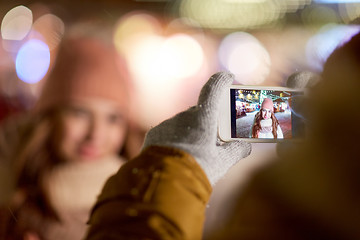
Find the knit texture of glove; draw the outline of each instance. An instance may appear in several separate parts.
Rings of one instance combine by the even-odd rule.
[[[289,88],[299,89],[303,89],[304,90],[313,88],[320,80],[320,75],[316,73],[308,71],[299,71],[301,72],[296,72],[290,75],[287,80],[285,85]],[[306,95],[304,96],[300,95],[302,96],[297,96],[292,98],[292,104],[291,108],[293,113],[297,116],[301,118],[306,121],[308,117],[308,105],[309,103]]]
[[[320,80],[320,75],[316,73],[308,71],[298,71],[300,72],[295,72],[289,76],[286,82],[286,86],[289,88],[308,90],[316,86]],[[291,112],[304,121],[305,125],[305,137],[310,117],[308,112],[308,108],[310,103],[308,98],[305,93],[305,95],[296,96],[292,98],[291,103]],[[279,156],[284,156],[295,149],[297,149],[299,144],[290,141],[288,142],[277,143],[277,152]]]
[[[243,141],[221,142],[218,137],[218,121],[221,98],[227,88],[232,84],[234,77],[232,74],[225,72],[220,72],[213,75],[203,87],[200,94],[197,105],[192,107],[186,111],[180,113],[172,118],[165,121],[150,130],[147,134],[145,139],[143,148],[153,145],[174,147],[185,151],[189,153],[195,158],[206,174],[212,186],[227,173],[229,169],[240,160],[250,154],[251,150],[251,144]]]

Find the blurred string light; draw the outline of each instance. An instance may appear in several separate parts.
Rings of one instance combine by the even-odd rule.
[[[351,37],[360,31],[360,26],[354,25],[341,25],[329,24],[322,27],[318,33],[314,37],[310,38],[306,46],[306,54],[308,62],[310,67],[317,71],[321,71],[325,62],[330,55],[338,46],[342,45],[351,39]]]
[[[257,0],[253,1],[249,0],[182,0],[180,3],[180,16],[192,19],[199,23],[202,27],[220,29],[245,29],[262,27],[267,25],[274,24],[279,20],[282,19],[287,12],[293,12],[300,8],[304,7],[306,4],[310,4],[312,0]]]
[[[198,73],[203,65],[205,60],[203,48],[197,40],[190,35],[179,32],[168,35],[163,35],[164,30],[158,20],[149,14],[135,12],[120,19],[115,30],[114,38],[114,42],[119,52],[125,56],[138,94],[137,113],[142,120],[144,127],[148,127],[157,123],[179,111],[178,101],[184,98],[183,92],[179,90],[186,79]]]
[[[49,48],[46,43],[35,39],[33,39],[26,42],[21,48],[18,53],[16,57],[16,62],[15,64],[16,68],[16,72],[19,78],[24,82],[32,84],[36,83],[42,79],[46,74],[49,68],[50,62],[50,52]]]
[[[4,40],[20,40],[24,39],[31,29],[33,21],[33,16],[32,11],[28,8],[24,6],[21,5],[13,8],[9,11],[6,14],[3,18],[1,25],[1,35]]]
[[[271,60],[269,55],[267,51],[257,39],[251,35],[247,33],[243,32],[236,32],[228,35],[223,39],[219,47],[219,58],[222,66],[231,72],[235,74],[237,83],[249,85],[254,85],[262,83],[266,78],[270,72]]]

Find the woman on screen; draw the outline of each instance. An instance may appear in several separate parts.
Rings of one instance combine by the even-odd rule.
[[[275,116],[273,102],[271,98],[265,98],[263,102],[262,103],[260,110],[255,116],[253,125],[251,131],[251,137],[254,138],[283,138],[283,135],[279,122]]]

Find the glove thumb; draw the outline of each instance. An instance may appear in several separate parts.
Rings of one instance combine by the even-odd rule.
[[[219,146],[220,148],[220,156],[222,156],[227,159],[231,162],[233,163],[230,167],[235,164],[240,160],[250,155],[252,149],[251,144],[251,143],[243,141],[230,141],[232,142],[227,142],[223,143]]]
[[[229,142],[222,142],[218,147],[219,161],[216,162],[218,166],[214,166],[211,168],[210,175],[212,176],[211,181],[211,185],[213,185],[221,178],[227,173],[230,168],[242,159],[250,155],[251,151],[252,148],[250,143],[243,141],[233,141]]]

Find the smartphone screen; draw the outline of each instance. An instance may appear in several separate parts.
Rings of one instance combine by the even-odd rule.
[[[230,88],[230,106],[231,138],[251,138],[266,139],[270,140],[275,139],[300,139],[304,137],[305,131],[305,126],[304,119],[292,109],[292,104],[297,98],[302,96],[304,92],[300,91],[264,89],[248,89]]]

